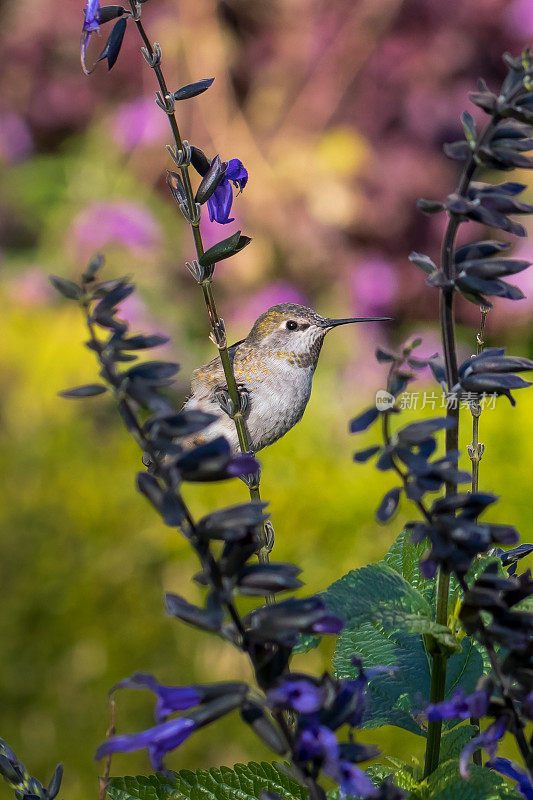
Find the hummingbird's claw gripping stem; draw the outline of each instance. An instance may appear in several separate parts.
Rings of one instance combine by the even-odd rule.
[[[272,524],[269,520],[266,520],[263,527],[265,536],[265,541],[264,546],[268,553],[270,554],[274,546],[275,538],[275,533],[274,528]]]
[[[233,417],[236,411],[234,402],[231,398],[227,389],[220,387],[215,389],[214,394],[217,401],[222,411],[228,415],[228,416]]]
[[[248,408],[249,402],[249,395],[248,391],[245,386],[239,384],[237,387],[239,395],[240,412],[244,416]]]
[[[227,388],[223,387],[219,387],[214,390],[215,397],[222,411],[231,417],[234,417],[237,411],[234,403],[229,394]],[[243,385],[238,385],[239,401],[239,412],[244,415],[248,407],[249,399],[249,395],[247,390]]]

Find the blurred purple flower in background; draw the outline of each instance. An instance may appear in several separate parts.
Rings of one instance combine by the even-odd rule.
[[[125,201],[118,201],[106,203],[97,202],[90,205],[77,216],[72,225],[73,236],[77,244],[84,250],[92,252],[111,242],[123,245],[135,253],[152,250],[158,247],[161,241],[161,229],[153,215],[146,207],[139,204]]]
[[[529,0],[513,0],[507,9],[505,17],[505,26],[510,33],[520,39],[524,39],[533,35],[533,3]]]
[[[45,304],[50,300],[54,293],[46,276],[46,272],[38,267],[30,267],[17,275],[8,283],[8,291],[11,298],[14,302],[24,306],[37,306]]]
[[[360,261],[351,276],[352,304],[358,315],[371,316],[380,314],[390,311],[398,294],[399,286],[396,268],[386,259],[376,255],[367,257]]]
[[[140,147],[163,141],[167,131],[167,123],[151,96],[146,96],[135,100],[121,104],[115,114],[112,124],[112,136],[117,145],[123,150],[128,152]]]
[[[231,183],[242,192],[244,189],[248,180],[248,172],[240,160],[235,158],[229,160],[224,176],[215,191],[207,201],[209,216],[211,222],[215,221],[220,224],[225,224],[233,222],[234,218],[229,217],[233,201],[233,191]]]
[[[301,291],[291,284],[285,281],[276,281],[263,288],[250,297],[247,301],[239,304],[235,310],[233,316],[234,320],[241,323],[253,322],[258,317],[266,310],[272,306],[281,303],[287,302],[308,305],[308,301]]]
[[[29,128],[23,118],[13,112],[8,112],[0,116],[0,159],[5,162],[11,163],[23,160],[29,156],[33,150],[33,138]]]

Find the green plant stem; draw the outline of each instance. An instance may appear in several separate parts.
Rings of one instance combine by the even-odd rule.
[[[473,493],[479,491],[479,464],[484,451],[484,447],[479,441],[479,421],[481,413],[481,408],[478,403],[471,407],[472,419],[472,442],[468,449],[472,467],[472,472],[471,489]],[[482,306],[481,311],[481,317],[480,328],[476,336],[476,355],[482,354],[484,347],[484,340],[483,338],[486,319],[489,309]]]
[[[432,656],[430,699],[431,704],[442,702],[445,696],[446,682],[447,656],[440,652],[434,652]],[[442,723],[441,719],[428,722],[428,732],[425,757],[425,766],[424,777],[430,775],[437,767],[439,763]],[[436,622],[442,625],[447,626],[449,589],[450,575],[440,570],[438,578],[437,593]]]
[[[470,406],[472,417],[472,440],[471,444],[468,448],[468,452],[471,460],[472,471],[471,488],[472,493],[478,492],[479,488],[479,464],[484,451],[484,446],[479,441],[479,421],[481,413],[481,406],[477,403]],[[484,341],[483,336],[486,319],[489,309],[482,306],[481,311],[481,317],[480,328],[476,336],[476,354],[478,355],[484,350]],[[477,750],[473,755],[473,763],[480,766],[482,764],[481,751]],[[476,728],[478,733],[480,729],[479,720],[474,717],[470,717],[470,724]]]
[[[240,398],[228,350],[224,324],[218,313],[212,289],[211,279],[202,281],[201,286],[212,329],[212,339],[217,346],[223,369],[229,395],[236,410],[232,416],[236,429],[240,448],[243,453],[252,451],[244,417],[240,409]],[[194,220],[195,206],[194,195],[190,178],[188,163],[179,167],[187,198],[188,214]],[[140,7],[134,0],[130,0],[134,19],[137,29],[150,58],[154,58],[154,51],[140,18]],[[177,153],[183,150],[183,142],[174,111],[166,112],[174,140]],[[198,260],[205,253],[198,221],[190,223]],[[156,62],[153,67],[159,86],[162,98],[165,102],[170,95],[160,64]],[[260,563],[269,563],[268,534],[271,530],[269,523],[263,530],[263,545],[258,553]],[[257,501],[261,500],[259,479],[258,475],[249,485],[250,499]],[[266,601],[271,602],[270,596]]]
[[[454,302],[454,286],[441,289],[440,298],[440,312],[441,330],[448,391],[450,394],[458,381],[458,370],[455,337]],[[456,236],[461,220],[460,216],[451,213],[443,241],[441,257],[441,269],[444,277],[450,282],[454,277],[454,253]],[[476,144],[464,166],[456,193],[461,196],[465,195],[477,167],[476,153],[490,137],[499,118],[496,114],[488,124]],[[441,721],[429,721],[428,726],[424,777],[429,775],[437,768],[439,761],[442,726]],[[447,655],[437,652],[432,656],[431,685],[431,703],[443,702],[445,696]],[[438,575],[436,621],[442,625],[447,625],[449,586],[449,575],[440,570]],[[446,454],[458,450],[459,432],[459,402],[448,402],[447,418],[454,424],[446,430]],[[453,483],[446,483],[446,496],[456,494],[457,486]]]

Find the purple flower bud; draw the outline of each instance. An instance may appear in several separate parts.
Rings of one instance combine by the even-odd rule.
[[[313,633],[322,634],[338,634],[344,629],[344,623],[342,619],[334,614],[324,613],[319,619],[312,624],[311,628]]]
[[[304,762],[310,760],[321,759],[329,761],[336,762],[339,755],[339,745],[336,736],[328,727],[321,725],[314,725],[304,729],[296,743],[295,750],[295,755],[298,761]]]
[[[198,690],[195,686],[166,686],[159,684],[155,677],[150,674],[138,673],[131,677],[123,680],[114,687],[114,689],[136,687],[147,688],[153,691],[158,697],[154,714],[157,722],[161,722],[167,717],[176,711],[185,710],[197,705],[203,700],[203,693]]]
[[[83,30],[90,33],[99,29],[100,15],[100,7],[99,0],[88,0],[87,6],[84,10],[85,18],[84,16]]]
[[[197,726],[195,721],[186,717],[182,717],[168,721],[136,734],[121,735],[110,738],[99,747],[95,755],[97,760],[116,752],[130,752],[147,747],[151,763],[155,771],[160,771],[163,766],[162,760],[167,753],[177,748],[193,733]]]
[[[477,749],[484,748],[488,753],[492,761],[495,757],[498,743],[505,733],[506,729],[505,720],[503,717],[493,723],[483,732],[469,741],[463,750],[460,757],[459,764],[459,770],[461,775],[466,781],[470,776],[470,761],[473,754]]]
[[[85,75],[89,75],[91,71],[87,68],[86,61],[86,56],[89,43],[93,32],[99,30],[99,17],[100,9],[99,0],[88,0],[87,6],[84,10],[84,20],[82,29],[80,53],[82,69]]]
[[[304,714],[313,713],[320,709],[324,698],[324,689],[311,681],[303,678],[298,679],[288,679],[284,681],[277,687],[269,692],[267,696],[269,703],[273,706],[279,706],[291,708]]]
[[[426,709],[426,713],[428,720],[433,721],[437,720],[454,719],[466,720],[471,717],[480,718],[486,714],[488,706],[489,699],[485,691],[476,691],[468,697],[463,690],[458,689],[451,700],[429,705]]]
[[[326,765],[323,771],[338,783],[341,793],[351,797],[364,798],[378,797],[379,791],[363,770],[347,761],[341,760]]]
[[[533,786],[528,776],[513,762],[506,758],[498,757],[491,761],[486,765],[498,772],[517,781],[517,788],[526,800],[533,800]]]
[[[228,476],[238,476],[257,473],[260,468],[259,462],[251,455],[247,454],[241,454],[234,457],[228,464],[226,469]]]

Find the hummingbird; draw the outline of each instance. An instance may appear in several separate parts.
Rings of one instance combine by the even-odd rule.
[[[322,316],[310,308],[295,303],[282,303],[271,307],[258,317],[246,338],[232,345],[228,350],[241,400],[251,451],[256,452],[274,443],[288,432],[302,417],[310,397],[313,377],[326,333],[339,326],[359,322],[387,321],[389,317],[373,317],[333,319]],[[185,402],[184,410],[195,409],[218,415],[218,419],[195,437],[191,444],[198,445],[223,435],[228,441],[234,454],[239,452],[239,444],[233,420],[226,414],[220,414],[223,398],[227,393],[226,382],[220,358],[216,357],[193,372],[190,398]]]

